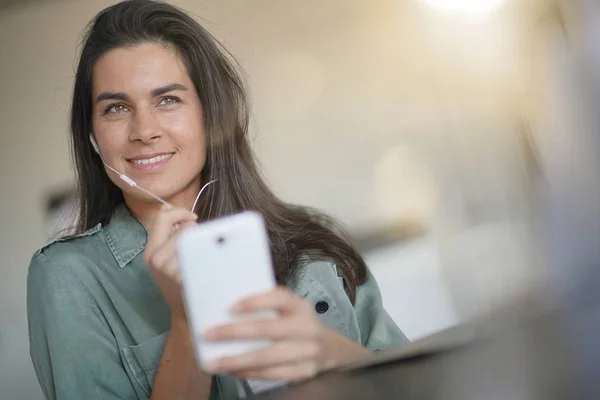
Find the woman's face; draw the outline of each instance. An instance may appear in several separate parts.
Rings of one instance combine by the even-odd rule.
[[[109,51],[98,60],[94,66],[92,94],[93,133],[106,163],[135,181],[143,188],[176,205],[190,207],[200,188],[200,173],[205,163],[206,147],[202,108],[195,88],[180,57],[171,48],[156,44],[143,44],[138,46],[120,48]],[[150,197],[121,181],[117,175],[107,171],[111,179],[123,192],[127,205],[148,204]]]

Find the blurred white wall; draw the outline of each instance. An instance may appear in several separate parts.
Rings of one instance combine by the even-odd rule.
[[[410,337],[417,338],[453,324],[490,303],[489,293],[504,293],[521,269],[520,252],[498,266],[504,273],[496,279],[497,267],[487,267],[480,259],[490,260],[500,253],[493,239],[500,233],[504,239],[501,252],[509,251],[517,241],[514,207],[523,205],[518,122],[511,99],[519,89],[519,48],[502,19],[473,25],[422,14],[412,1],[315,0],[191,1],[176,2],[195,13],[238,56],[249,78],[255,117],[252,123],[255,146],[273,189],[286,200],[316,206],[334,214],[356,232],[390,222],[423,223],[431,233],[415,242],[380,249],[366,255],[382,287],[387,308]],[[41,397],[29,361],[25,307],[25,280],[30,256],[45,240],[43,200],[48,191],[70,183],[72,175],[68,151],[67,118],[78,39],[87,21],[110,0],[47,2],[11,8],[0,13],[0,194],[0,388],[10,399],[33,399]],[[452,241],[457,233],[482,241],[461,240],[462,248]],[[452,285],[466,277],[472,277],[466,285]]]

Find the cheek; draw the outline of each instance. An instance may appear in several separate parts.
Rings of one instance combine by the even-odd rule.
[[[102,152],[102,156],[107,160],[117,158],[122,151],[128,140],[128,127],[124,122],[118,123],[94,122],[93,125],[94,131],[94,135],[99,145]]]
[[[185,156],[187,165],[190,165],[195,173],[199,173],[204,167],[206,160],[206,150],[204,133],[201,129],[196,131],[196,134],[192,135],[189,135],[187,139],[186,154]]]
[[[182,143],[184,150],[185,158],[194,165],[198,163],[204,163],[206,155],[206,151],[204,134],[205,133],[201,130],[195,132],[195,134],[187,134],[185,138],[185,144]]]
[[[172,137],[179,147],[186,153],[187,153],[186,158],[197,158],[199,154],[204,154],[206,141],[203,122],[199,116],[190,113],[184,118],[176,118],[169,122],[169,128]]]

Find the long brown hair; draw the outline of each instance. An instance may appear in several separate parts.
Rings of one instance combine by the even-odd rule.
[[[169,4],[146,0],[130,0],[105,8],[91,22],[86,31],[74,86],[71,115],[72,150],[76,166],[80,203],[77,231],[86,231],[98,223],[107,224],[116,206],[123,202],[122,192],[109,179],[98,156],[93,152],[88,138],[91,131],[92,93],[92,72],[97,59],[112,49],[149,42],[164,44],[173,48],[181,57],[194,84],[203,107],[207,145],[207,159],[201,174],[202,183],[218,178],[218,183],[208,187],[196,209],[201,222],[246,210],[260,211],[266,221],[277,280],[281,284],[288,281],[307,256],[334,261],[344,279],[345,289],[354,303],[357,287],[366,280],[367,270],[363,259],[333,220],[318,211],[286,204],[277,198],[266,185],[259,172],[248,139],[248,107],[244,84],[238,73],[234,59],[209,32],[183,11]]]

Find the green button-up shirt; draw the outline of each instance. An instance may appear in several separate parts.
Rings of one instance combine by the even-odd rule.
[[[141,254],[146,244],[147,231],[124,205],[118,208],[107,226],[99,225],[82,234],[59,239],[36,252],[29,267],[27,300],[31,357],[44,394],[49,399],[149,399],[155,374],[170,327],[170,310],[159,289],[142,260]],[[310,303],[326,302],[330,307],[318,307],[322,313],[316,313],[322,323],[372,350],[385,350],[407,342],[405,337],[382,307],[380,292],[372,276],[358,289],[355,307],[349,301],[333,263],[315,261],[303,266],[288,285],[297,295],[305,297]],[[249,385],[224,375],[213,378],[211,399],[238,399],[241,387],[248,391]]]

